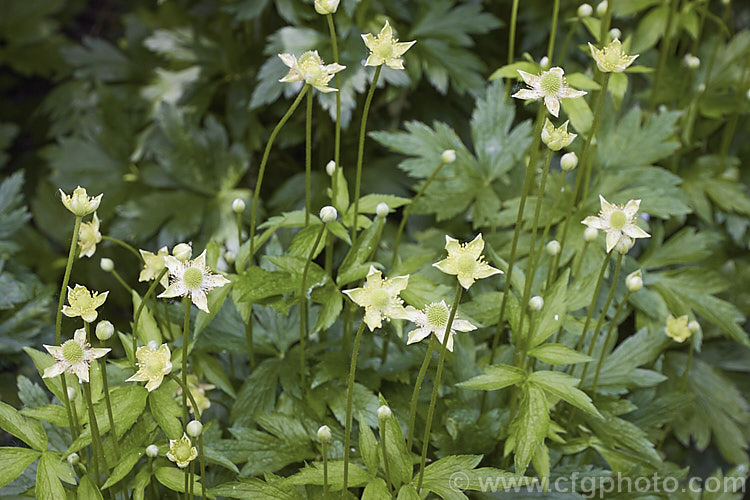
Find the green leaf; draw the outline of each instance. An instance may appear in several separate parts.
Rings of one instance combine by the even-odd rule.
[[[94,484],[89,475],[84,475],[81,479],[77,489],[77,500],[103,500],[103,496],[99,488]]]
[[[148,394],[148,401],[151,414],[165,434],[168,439],[179,439],[182,434],[182,425],[179,419],[183,415],[179,404],[173,395],[177,385],[171,381],[164,381],[160,387]]]
[[[379,465],[378,444],[373,432],[367,424],[360,427],[359,434],[359,444],[361,457],[368,471],[373,477],[377,475]],[[364,417],[360,417],[360,421],[362,421]]]
[[[205,354],[199,354],[197,357],[200,368],[208,381],[215,385],[233,398],[237,397],[228,376],[221,364],[216,358]]]
[[[410,484],[404,484],[399,490],[397,500],[418,500],[421,498],[417,492],[416,487]]]
[[[34,408],[25,408],[19,411],[21,414],[35,419],[49,422],[59,427],[69,427],[69,422],[65,408],[59,405],[53,404],[49,404]]]
[[[391,480],[396,488],[398,485],[410,482],[413,470],[412,454],[407,450],[405,438],[403,434],[402,429],[394,413],[385,423],[385,430],[386,452],[391,473]],[[385,400],[381,399],[381,404],[386,404]]]
[[[342,286],[359,279],[363,278],[367,273],[369,266],[366,262],[371,258],[383,228],[384,219],[376,218],[375,222],[362,232],[358,236],[354,245],[352,246],[339,267],[337,278],[337,283]]]
[[[233,278],[233,299],[237,302],[243,302],[256,303],[270,297],[281,295],[289,292],[293,290],[295,285],[290,273],[283,271],[268,271],[262,268],[255,266],[251,266],[243,273]]]
[[[270,359],[260,363],[242,386],[238,393],[237,398],[231,410],[231,421],[234,422],[246,415],[252,417],[257,413],[261,413],[272,411],[275,405],[279,374],[281,368],[281,364],[278,360]]]
[[[312,301],[322,304],[317,320],[312,330],[313,333],[330,328],[339,316],[343,308],[343,295],[333,283],[329,282],[324,287],[315,289],[311,295]]]
[[[47,448],[47,436],[41,423],[37,420],[30,418],[24,416],[12,407],[4,402],[0,401],[0,428],[20,439],[36,450],[44,452]]]
[[[496,390],[500,389],[523,382],[526,378],[527,374],[525,370],[509,365],[498,364],[489,366],[485,369],[483,374],[474,377],[466,381],[455,384],[458,386],[466,389],[487,390]]]
[[[41,455],[37,468],[36,481],[36,488],[35,492],[38,499],[62,499],[66,498],[66,494],[62,484],[57,474],[57,469],[56,465],[60,462],[59,454],[44,451]]]
[[[385,498],[390,498],[391,494],[389,490],[388,486],[384,480],[380,478],[375,478],[368,483],[363,492],[361,499],[364,500],[379,500]]]
[[[139,323],[137,326],[137,333],[139,339],[143,345],[147,345],[151,340],[158,344],[162,344],[162,338],[160,330],[150,309],[147,303],[143,308],[139,317]],[[132,291],[133,309],[136,312],[141,302],[141,298],[135,290]]]
[[[184,493],[185,491],[185,477],[186,471],[184,470],[173,467],[159,467],[154,469],[154,475],[161,484],[170,489],[177,492]],[[200,490],[200,477],[198,474],[194,474],[194,478],[196,491]],[[213,495],[208,494],[209,498],[214,498]]]
[[[321,230],[321,223],[317,217],[313,216],[308,226],[300,230],[295,236],[290,245],[288,250],[289,254],[301,257],[307,259],[313,249],[312,246],[316,241]],[[312,259],[314,259],[318,256],[325,246],[325,233],[320,239],[317,246],[314,250]]]
[[[215,464],[223,467],[234,472],[236,474],[241,473],[234,463],[222,454],[212,448],[205,446],[203,451],[206,462]]]
[[[410,199],[388,194],[369,194],[360,198],[359,205],[359,214],[366,213],[375,214],[377,206],[381,203],[386,203],[390,210],[393,211],[397,208],[401,207],[410,203]],[[353,215],[353,205],[349,211]]]
[[[288,478],[287,483],[293,485],[323,485],[324,481],[323,466],[322,462],[315,462],[303,468],[297,473]],[[340,491],[343,487],[343,469],[344,461],[328,461],[328,482],[330,491]],[[369,481],[370,477],[366,470],[355,464],[350,463],[348,470],[348,487],[354,487],[362,485]]]
[[[37,451],[25,448],[7,447],[0,447],[0,488],[13,481],[33,462],[40,457],[41,453]]]
[[[454,484],[449,480],[459,474],[466,475],[476,467],[482,459],[482,455],[453,455],[441,459],[429,465],[425,468],[422,486],[426,489],[447,500],[464,500],[466,496],[453,488]],[[411,484],[415,484],[414,480]]]
[[[132,450],[123,455],[118,461],[102,486],[103,490],[115,484],[128,475],[140,458],[144,454],[143,450],[138,449]]]
[[[542,445],[546,436],[550,421],[548,405],[546,396],[540,386],[532,383],[526,383],[523,387],[523,391],[518,413],[512,423],[510,432],[515,454],[514,459],[516,474],[523,475],[538,446]]]
[[[593,415],[601,418],[601,415],[591,402],[591,400],[587,394],[575,387],[580,380],[563,373],[554,371],[538,371],[531,374],[528,380],[538,385],[550,393],[564,400],[570,404]]]
[[[281,478],[270,474],[266,474],[266,481],[256,478],[241,478],[237,481],[222,484],[210,490],[211,493],[217,496],[235,498],[260,498],[276,500],[300,500],[302,499],[295,486],[288,483],[285,478]]]
[[[544,344],[529,351],[529,355],[539,360],[552,365],[562,365],[579,363],[591,361],[592,358],[577,351],[563,344],[553,344]]]

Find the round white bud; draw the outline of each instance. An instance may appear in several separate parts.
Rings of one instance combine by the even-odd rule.
[[[730,0],[721,0],[721,2],[723,5],[727,5],[732,1]]]
[[[108,272],[112,272],[114,269],[114,263],[112,259],[106,258],[102,258],[100,261],[100,267],[103,271]]]
[[[68,462],[70,466],[74,466],[78,464],[80,460],[79,454],[75,453],[71,453],[71,454],[67,456],[67,462]]]
[[[540,296],[533,296],[529,301],[528,305],[530,310],[534,312],[538,312],[542,309],[544,305],[544,301],[542,297]]]
[[[319,215],[322,222],[326,224],[331,223],[336,221],[338,216],[337,211],[334,207],[330,206],[324,206],[320,211]]]
[[[606,12],[608,7],[608,3],[607,0],[604,0],[597,5],[596,10],[597,15],[600,17],[604,16]]]
[[[747,100],[750,100],[750,89],[748,89],[747,93],[746,91],[746,96]]]
[[[584,241],[589,243],[595,241],[597,238],[598,234],[598,230],[594,228],[590,227],[588,227],[584,230],[583,237]]]
[[[232,206],[232,210],[236,213],[238,214],[243,212],[244,211],[246,207],[245,203],[242,199],[238,198],[233,201]]]
[[[147,446],[145,452],[148,457],[153,458],[157,457],[159,452],[159,451],[158,447],[154,444],[150,444],[152,445]]]
[[[540,61],[540,67],[544,70],[545,70],[549,69],[550,65],[550,62],[548,57],[547,56],[543,56]]]
[[[576,168],[578,164],[578,158],[575,152],[571,152],[564,154],[561,158],[560,163],[562,170],[566,171],[570,171]]]
[[[692,334],[696,334],[701,331],[701,325],[695,320],[688,322],[688,328]]]
[[[386,405],[381,405],[377,410],[377,415],[379,420],[386,420],[390,418],[392,414],[391,409]]]
[[[322,443],[327,443],[331,440],[331,436],[332,437],[330,428],[326,425],[323,425],[318,429],[317,434],[318,440]]]
[[[546,249],[547,253],[551,256],[555,256],[559,254],[561,250],[561,243],[556,240],[552,240],[546,245]]]
[[[335,161],[331,160],[327,164],[325,168],[327,175],[332,176],[333,176],[336,170],[336,165]]]
[[[451,149],[447,149],[449,150],[444,150],[441,155],[441,161],[446,164],[449,164],[455,162],[456,158],[456,154],[455,150]]]
[[[325,15],[334,14],[339,6],[340,0],[315,0],[314,7],[317,13],[321,15]]]
[[[236,257],[235,252],[231,251],[232,250],[227,250],[224,254],[224,260],[229,264],[233,264],[235,261]]]
[[[192,255],[192,248],[190,244],[184,243],[180,243],[174,247],[172,253],[174,257],[181,261],[185,261],[190,259]]]
[[[586,18],[591,16],[593,12],[593,9],[591,5],[587,3],[583,3],[578,7],[577,14],[579,18]]]
[[[705,83],[700,83],[697,88],[698,92],[702,92],[701,93],[705,92],[706,88],[706,87]]]
[[[622,33],[620,29],[616,28],[612,28],[609,32],[611,38],[614,39],[620,39],[622,35]]]
[[[627,236],[623,235],[619,240],[615,246],[614,250],[623,255],[627,253],[635,244],[635,240]]]
[[[147,343],[148,348],[154,351],[158,350],[160,346],[159,345],[155,340],[152,340]]]
[[[390,210],[387,204],[383,202],[380,202],[376,207],[376,213],[377,217],[386,217],[388,214]]]
[[[640,270],[635,272],[628,275],[625,281],[627,289],[632,293],[639,291],[643,288],[643,282]]]
[[[105,341],[111,338],[114,333],[114,327],[111,322],[107,320],[103,320],[98,323],[95,330],[96,337],[101,341]]]
[[[192,420],[187,424],[186,429],[187,434],[191,437],[196,438],[202,434],[203,430],[203,426],[201,422],[196,420]]]
[[[689,69],[694,70],[699,68],[700,64],[700,59],[689,53],[684,56],[683,61],[684,65]]]
[[[67,395],[70,402],[75,401],[77,398],[78,393],[76,389],[72,386],[68,386],[67,389]]]

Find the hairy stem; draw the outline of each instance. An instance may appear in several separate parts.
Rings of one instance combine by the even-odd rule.
[[[341,496],[342,500],[347,498],[348,492],[348,473],[350,446],[351,436],[353,393],[358,353],[361,339],[366,323],[362,320],[355,335],[348,381],[347,398],[345,425],[344,454],[343,479],[343,486]]]

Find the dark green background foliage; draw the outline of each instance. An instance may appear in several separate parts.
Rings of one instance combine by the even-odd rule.
[[[276,54],[317,49],[328,63],[332,54],[327,25],[308,0],[118,1],[0,0],[0,392],[4,401],[31,409],[51,403],[22,347],[53,343],[55,294],[63,272],[72,223],[56,192],[81,186],[105,196],[98,212],[104,233],[151,251],[186,240],[209,251],[210,262],[239,249],[231,200],[249,197],[269,132],[288,108],[297,88],[277,81],[287,72]],[[683,0],[674,25],[671,53],[651,110],[653,74],[647,70],[613,76],[597,141],[593,184],[574,221],[597,212],[599,192],[615,203],[640,198],[652,238],[638,244],[622,263],[626,273],[642,267],[646,288],[630,298],[632,313],[619,324],[621,342],[607,359],[601,383],[615,398],[599,407],[606,420],[585,419],[593,432],[551,452],[556,471],[613,469],[673,472],[690,464],[698,475],[746,462],[750,428],[750,352],[745,319],[750,313],[750,168],[750,96],[750,6],[737,1],[728,17],[719,1]],[[457,156],[414,208],[398,273],[417,272],[403,297],[415,306],[448,296],[454,283],[428,266],[442,256],[445,233],[464,240],[481,231],[490,245],[489,261],[499,267],[510,250],[535,107],[508,98],[500,77],[515,77],[515,66],[492,73],[507,62],[510,1],[398,0],[343,0],[336,16],[340,51],[343,136],[341,161],[352,193],[359,118],[371,75],[360,33],[376,32],[388,18],[401,40],[418,40],[405,57],[405,72],[384,68],[369,118],[362,192],[411,197],[433,171],[443,150],[456,149]],[[208,480],[214,485],[242,476],[265,474],[269,484],[319,456],[311,437],[322,422],[334,428],[333,454],[340,457],[348,358],[340,349],[313,351],[311,403],[299,403],[296,306],[280,297],[293,291],[264,274],[268,290],[258,291],[250,278],[236,280],[230,295],[216,293],[216,316],[197,318],[193,362],[200,377],[216,385],[206,438],[220,467]],[[479,412],[482,393],[453,386],[482,372],[499,307],[497,283],[479,282],[465,298],[461,313],[482,326],[475,334],[459,335],[433,430],[435,455],[484,455],[482,466],[502,467],[502,442],[508,437],[507,393],[489,393],[492,411]],[[260,220],[278,229],[263,251],[277,268],[255,272],[294,274],[312,241],[293,239],[299,227],[282,214],[304,207],[304,112],[298,111],[285,127],[272,151],[263,190]],[[411,391],[410,374],[418,369],[424,348],[398,350],[379,366],[381,336],[365,336],[355,395],[355,418],[375,428],[379,392],[387,398],[403,425]],[[75,281],[97,290],[112,290],[102,315],[129,333],[133,300],[97,262],[106,255],[129,284],[137,283],[138,267],[131,254],[109,243],[101,243],[94,258],[76,261]],[[656,68],[669,6],[657,0],[616,1],[613,19],[641,67]],[[592,60],[584,44],[594,39],[586,26],[573,21],[578,3],[562,1],[555,64],[563,65],[572,86],[594,90]],[[516,51],[519,67],[535,73],[547,46],[552,1],[524,0],[520,7]],[[333,157],[334,94],[316,94],[313,122],[313,208],[329,203],[324,165]],[[664,320],[668,313],[698,316],[704,328],[684,398],[677,387],[687,355],[677,348],[661,356]],[[330,338],[340,337],[342,299],[331,282],[313,291],[312,331],[331,326]],[[588,305],[603,249],[591,249],[581,269],[592,278],[547,299],[564,314]],[[566,180],[554,159],[541,219],[559,222],[566,214],[552,203]],[[249,375],[243,320],[255,302],[257,370]],[[590,107],[564,100],[562,113],[581,136],[591,125]],[[388,264],[400,213],[390,215],[375,261]],[[581,251],[583,226],[575,223],[562,262]],[[51,447],[67,449],[66,436],[45,423]],[[690,73],[681,62],[689,51],[702,59],[700,68]],[[8,494],[24,492],[33,473],[5,487]],[[565,330],[580,331],[582,317],[570,314]],[[350,249],[340,240],[334,260],[338,266]],[[522,234],[519,251],[523,261],[529,250],[529,234]],[[563,55],[560,50],[572,26],[576,27]],[[375,199],[361,211],[374,214]],[[140,421],[146,436],[156,428]]]

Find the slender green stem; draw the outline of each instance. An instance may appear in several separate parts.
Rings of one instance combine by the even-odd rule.
[[[607,8],[605,12],[600,21],[600,27],[599,40],[601,44],[606,44],[608,40],[607,37],[610,28],[612,16],[614,0],[607,2]]]
[[[236,217],[237,232],[238,240],[238,247],[239,249],[242,245],[242,228],[243,230],[242,214],[237,212]]]
[[[305,347],[308,336],[308,299],[306,285],[307,277],[311,263],[322,238],[326,231],[326,224],[323,223],[318,233],[304,266],[299,294],[300,300],[300,377],[303,394],[307,392],[306,373],[306,364]]]
[[[386,424],[387,420],[379,419],[379,428],[380,434],[381,450],[383,458],[385,474],[386,478],[386,485],[389,492],[391,492],[391,496],[393,496],[392,488],[393,484],[391,480],[390,467],[387,454],[386,443]]]
[[[694,354],[694,350],[695,340],[691,335],[690,339],[690,343],[687,362],[685,368],[681,381],[680,392],[685,392],[687,386],[687,382],[692,361]]]
[[[676,15],[677,9],[679,4],[679,0],[670,0],[670,8],[668,14],[663,38],[661,44],[657,66],[654,78],[650,100],[649,111],[653,111],[656,107],[659,89],[666,64],[671,48],[671,34],[673,26],[673,21]]]
[[[309,217],[311,209],[311,165],[312,161],[311,157],[312,147],[312,121],[313,93],[311,90],[307,95],[306,118],[305,145],[305,228],[309,223]]]
[[[106,235],[102,235],[102,240],[111,242],[116,244],[124,248],[134,255],[140,262],[143,262],[143,258],[141,254],[132,246],[125,242],[119,239]]]
[[[522,368],[526,368],[527,363],[528,359],[528,352],[530,348],[531,341],[533,337],[535,328],[535,320],[537,319],[537,315],[535,311],[529,311],[529,327],[527,335],[523,341],[523,350],[522,350],[520,366]]]
[[[195,477],[194,472],[194,461],[190,463],[189,467],[190,473],[189,472],[190,482],[189,487],[190,491],[189,494],[189,498],[192,500],[194,497],[194,481]]]
[[[396,262],[400,241],[407,221],[411,213],[413,207],[424,194],[430,185],[436,178],[441,169],[446,164],[441,160],[439,164],[430,176],[425,182],[411,201],[405,208],[398,229],[394,242],[393,253],[391,265],[392,269]]]
[[[323,488],[324,486],[323,494],[323,498],[327,500],[329,497],[328,492],[329,488],[328,479],[328,446],[326,442],[321,443],[322,448],[323,462],[324,481]]]
[[[60,292],[56,314],[55,329],[55,337],[56,345],[61,345],[62,313],[62,309],[65,302],[66,294],[72,268],[75,257],[77,246],[79,233],[82,217],[76,215],[67,261]],[[66,410],[70,426],[70,430],[73,441],[77,436],[77,424],[73,417],[71,410],[71,403],[68,396],[67,389],[67,383],[64,373],[61,378],[63,400]]]
[[[134,316],[132,340],[133,363],[136,364],[136,358],[135,356],[137,348],[137,331],[140,317],[147,301],[153,294],[156,288],[160,283],[164,275],[168,272],[168,268],[164,267],[158,276],[154,280],[141,300]]]
[[[168,377],[179,385],[182,390],[183,400],[183,418],[185,422],[183,428],[186,432],[187,420],[187,406],[185,398],[189,399],[191,405],[194,410],[195,415],[200,419],[200,410],[184,378],[182,380],[171,372]],[[205,499],[207,495],[206,492],[206,482],[205,463],[202,434],[198,438],[198,450],[201,475],[201,490],[202,498]],[[184,368],[182,373],[185,373]],[[189,303],[188,305],[188,312],[189,310]],[[189,313],[188,315],[188,322],[189,320]]]
[[[129,295],[132,295],[133,290],[124,280],[114,268],[111,272],[112,274],[121,286],[127,291]]]
[[[109,473],[109,468],[107,464],[104,448],[102,443],[101,436],[95,414],[90,386],[90,382],[83,382],[84,392],[87,401],[89,417],[89,422],[92,438],[92,459],[96,473],[96,483],[98,486],[98,468],[96,460],[96,454],[100,453],[101,463],[105,474]]]
[[[555,66],[559,66],[561,62],[564,58],[567,52],[568,47],[580,24],[580,18],[576,17],[569,30],[564,40],[561,51],[559,53],[555,62]]]
[[[185,468],[183,469],[184,475],[184,496],[186,500],[189,500],[190,496],[189,489],[189,468]]]
[[[582,191],[582,196],[577,201],[586,202],[588,191],[593,168],[593,161],[591,151],[591,145],[594,138],[597,134],[603,112],[603,107],[608,88],[611,73],[607,72],[603,74],[601,86],[597,99],[593,120],[590,132],[587,137],[581,156],[581,161],[582,171],[579,171],[581,183],[576,190],[577,196]]]
[[[356,243],[357,231],[357,223],[359,212],[359,204],[361,183],[361,179],[367,121],[371,104],[382,67],[382,65],[376,67],[365,102],[362,115],[360,127],[358,150],[356,170],[354,205],[354,215],[352,225],[352,244]]]
[[[550,63],[553,61],[555,41],[558,21],[559,10],[560,4],[560,0],[554,0],[553,15],[551,24],[550,33],[548,44],[547,56]]]
[[[341,99],[340,72],[334,75],[336,88],[339,90],[336,94],[336,114],[335,131],[334,154],[334,162],[337,169],[341,168],[340,163],[341,121],[340,117],[341,113]],[[327,14],[327,21],[331,38],[333,54],[333,62],[338,64],[339,58],[337,40],[335,25],[332,14]],[[337,182],[336,181],[337,175],[332,176],[333,182],[332,189],[333,199],[337,198],[336,197]]]
[[[519,0],[513,0],[511,12],[510,26],[508,46],[509,46],[508,53],[508,57],[507,64],[512,64],[514,60],[515,44],[516,32],[517,16],[519,4]],[[506,99],[510,93],[510,89],[512,85],[510,83],[505,87]]]
[[[410,412],[408,429],[407,450],[411,453],[413,442],[414,429],[416,420],[416,413],[419,394],[434,351],[435,338],[431,335],[429,340],[424,359],[420,368],[414,387],[412,397],[410,403]]]
[[[571,278],[575,278],[578,274],[580,270],[582,263],[584,259],[589,246],[589,241],[585,240],[581,253],[579,256],[577,261],[571,274]]]
[[[514,234],[511,246],[511,253],[508,262],[508,266],[498,320],[494,337],[493,338],[489,362],[490,365],[494,363],[497,348],[503,329],[505,312],[513,274],[520,231],[523,224],[523,219],[526,201],[532,185],[535,174],[535,167],[538,154],[539,144],[541,140],[541,132],[544,119],[546,115],[546,107],[540,104],[536,119],[531,148],[530,160],[526,170],[524,182],[514,229]]]
[[[614,274],[612,278],[609,292],[601,313],[597,322],[587,354],[590,358],[593,353],[600,331],[606,317],[607,312],[613,300],[620,272],[623,254],[618,252],[618,255],[616,261]],[[581,376],[581,385],[583,385],[590,363],[584,364]]]
[[[248,349],[249,360],[251,369],[254,370],[255,368],[256,362],[254,354],[253,326],[254,321],[252,309],[252,305],[250,305],[250,312],[248,320],[245,326],[245,331],[246,341]]]
[[[251,208],[251,216],[249,252],[249,258],[252,263],[254,253],[254,241],[256,229],[256,220],[259,197],[265,170],[273,143],[280,130],[289,119],[302,100],[303,96],[310,90],[310,84],[305,84],[295,100],[292,104],[289,109],[274,128],[270,136],[263,155],[259,169],[258,178],[255,186]]]
[[[104,395],[110,427],[111,434],[115,456],[115,461],[119,460],[120,455],[119,450],[119,445],[116,430],[109,393],[107,371],[106,362],[106,358],[103,358],[101,364],[102,387],[103,389]],[[105,343],[100,341],[100,346],[104,348]]]
[[[206,483],[207,480],[206,475],[205,463],[203,443],[202,433],[198,438],[198,443],[199,459],[201,479],[201,496],[202,500],[204,500],[207,498]]]
[[[610,323],[607,334],[605,338],[604,347],[601,352],[597,364],[594,379],[593,379],[591,392],[592,398],[596,399],[596,391],[601,370],[605,356],[606,346],[610,343],[616,327],[618,318],[628,301],[631,292],[628,290],[619,305]]]
[[[457,282],[455,296],[446,325],[440,351],[435,379],[424,432],[423,437],[419,476],[417,488],[418,494],[422,486],[427,454],[430,442],[430,433],[436,405],[437,396],[439,388],[447,350],[447,346],[450,339],[450,334],[454,319],[462,296],[463,288],[459,282]]]
[[[189,297],[185,296],[182,301],[182,305],[185,310],[184,315],[182,344],[183,342],[182,363],[182,382],[183,392],[182,396],[183,412],[183,430],[186,430],[188,419],[188,405],[187,403],[189,391],[187,380],[187,368],[188,350],[189,338],[190,316],[191,302]],[[197,415],[199,411],[198,406],[194,406],[194,411]]]
[[[576,349],[580,352],[583,347],[585,339],[587,335],[588,327],[591,321],[605,273],[608,268],[610,258],[610,254],[606,253],[603,261],[589,308],[580,338]]]
[[[363,319],[356,333],[354,343],[351,360],[348,383],[347,394],[347,401],[345,423],[344,456],[343,477],[343,485],[341,498],[346,499],[348,492],[348,471],[351,435],[353,392],[355,378],[358,353],[362,334],[366,325]]]

